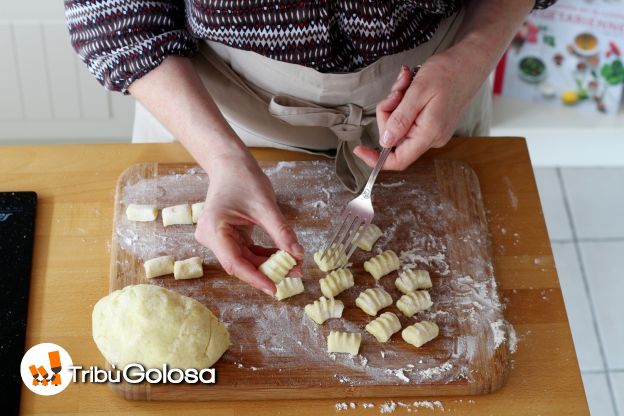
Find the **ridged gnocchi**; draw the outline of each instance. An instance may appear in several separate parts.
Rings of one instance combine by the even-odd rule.
[[[296,261],[287,251],[279,250],[273,254],[263,263],[258,268],[258,270],[267,276],[275,283],[281,282],[292,268],[296,265]]]
[[[348,269],[342,268],[344,269],[338,269],[331,272],[323,278],[319,280],[321,290],[324,296],[328,298],[333,298],[345,290],[354,286],[354,280],[352,272]]]
[[[396,305],[397,307],[405,316],[410,317],[416,313],[430,308],[434,304],[431,300],[430,294],[425,290],[418,290],[420,291],[411,292],[402,296],[401,298],[397,300]]]
[[[358,243],[358,247],[365,251],[371,251],[372,247],[376,242],[383,234],[380,228],[376,225],[371,223],[367,226],[360,226],[359,231],[361,233],[361,237]]]
[[[372,275],[376,281],[382,277],[394,271],[399,269],[400,265],[399,259],[395,252],[391,250],[387,250],[382,253],[364,262],[364,269]]]
[[[429,273],[425,270],[405,270],[399,273],[399,277],[395,281],[395,285],[402,293],[407,294],[416,290],[421,289],[426,289],[432,287],[432,282]]]
[[[330,298],[321,297],[313,303],[305,306],[304,310],[307,316],[319,325],[332,318],[341,318],[344,309],[344,305],[342,301]]]
[[[439,336],[439,328],[437,324],[431,321],[422,321],[407,327],[401,333],[403,339],[410,344],[419,347]]]
[[[328,352],[347,353],[353,355],[357,355],[358,353],[361,341],[361,333],[354,333],[335,331],[331,331],[327,338],[327,348]]]
[[[322,249],[316,252],[313,257],[315,262],[321,271],[326,272],[343,266],[346,260],[346,253],[342,244],[336,247],[333,243],[329,249],[328,247],[328,252],[322,260],[321,259],[323,253]]]
[[[277,300],[282,300],[296,295],[304,292],[304,286],[301,278],[286,277],[281,280],[276,286],[276,291],[275,296]]]
[[[355,302],[357,306],[369,315],[376,316],[378,311],[392,304],[392,299],[389,293],[387,293],[383,288],[369,288],[362,292],[361,292]]]
[[[380,342],[384,343],[388,341],[392,335],[401,329],[401,324],[397,316],[391,312],[384,312],[378,317],[366,325],[365,329]]]

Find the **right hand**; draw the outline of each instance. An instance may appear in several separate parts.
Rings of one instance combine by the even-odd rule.
[[[270,182],[251,155],[247,153],[234,156],[219,157],[211,164],[209,175],[210,183],[204,209],[196,228],[195,237],[198,242],[207,247],[213,252],[224,269],[229,275],[233,275],[272,296],[275,291],[275,285],[271,280],[257,269],[275,250],[254,245],[251,239],[251,233],[254,225],[259,225],[269,234],[277,248],[288,252],[297,259],[303,259],[303,248],[298,242],[297,237],[292,228],[288,225],[277,204],[274,192]]]

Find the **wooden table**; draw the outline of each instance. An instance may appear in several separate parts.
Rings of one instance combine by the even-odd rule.
[[[432,397],[427,399],[441,401],[446,411],[469,415],[534,414],[548,415],[589,414],[564,305],[526,145],[524,139],[453,139],[445,148],[430,151],[424,156],[468,161],[478,174],[487,211],[494,254],[494,265],[503,296],[508,303],[505,317],[515,325],[519,340],[517,353],[513,356],[514,368],[506,386],[493,395],[466,397]],[[188,162],[192,159],[179,144],[116,145],[9,146],[0,148],[0,191],[36,191],[39,195],[34,258],[28,318],[27,348],[41,342],[54,342],[68,350],[75,364],[102,366],[103,359],[91,338],[91,310],[97,300],[108,293],[108,278],[112,214],[115,183],[120,173],[131,164],[145,161]],[[50,397],[37,396],[22,387],[22,414],[75,414],[80,413],[157,414],[172,413],[197,414],[312,415],[336,413],[336,400],[183,403],[175,402],[132,402],[116,397],[105,384],[71,384],[62,394]],[[256,158],[265,160],[310,159],[310,155],[265,149],[253,151]],[[381,404],[388,400],[352,400],[359,406],[354,410],[344,410],[341,414],[379,414]],[[363,409],[363,402],[376,404],[373,409]],[[406,409],[398,406],[394,414],[407,414]],[[409,403],[414,400],[398,397],[394,400]],[[418,407],[420,413],[433,412]]]

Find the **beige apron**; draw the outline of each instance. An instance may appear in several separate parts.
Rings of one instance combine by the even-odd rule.
[[[463,17],[463,10],[444,21],[431,39],[417,48],[385,57],[355,73],[326,74],[304,66],[274,60],[252,52],[240,50],[214,42],[202,43],[200,52],[193,61],[204,84],[227,121],[248,147],[272,147],[317,153],[335,157],[336,174],[346,187],[355,192],[362,188],[371,169],[353,154],[353,148],[359,144],[377,148],[379,138],[375,115],[376,104],[388,94],[402,64],[412,67],[422,64],[428,57],[450,46]],[[474,98],[459,124],[455,134],[468,136],[488,134],[491,102],[490,90],[486,82]],[[137,102],[133,142],[173,141],[173,136]]]

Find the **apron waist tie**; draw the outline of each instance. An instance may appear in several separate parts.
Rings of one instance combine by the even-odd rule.
[[[324,107],[302,99],[280,94],[272,97],[268,107],[270,113],[273,117],[295,126],[313,126],[329,128],[336,136],[338,141],[335,163],[336,173],[340,181],[352,192],[359,192],[365,184],[372,169],[354,154],[353,149],[364,142],[370,143],[366,127],[375,122],[375,117],[371,115],[366,115],[361,106],[350,104],[333,107]]]

